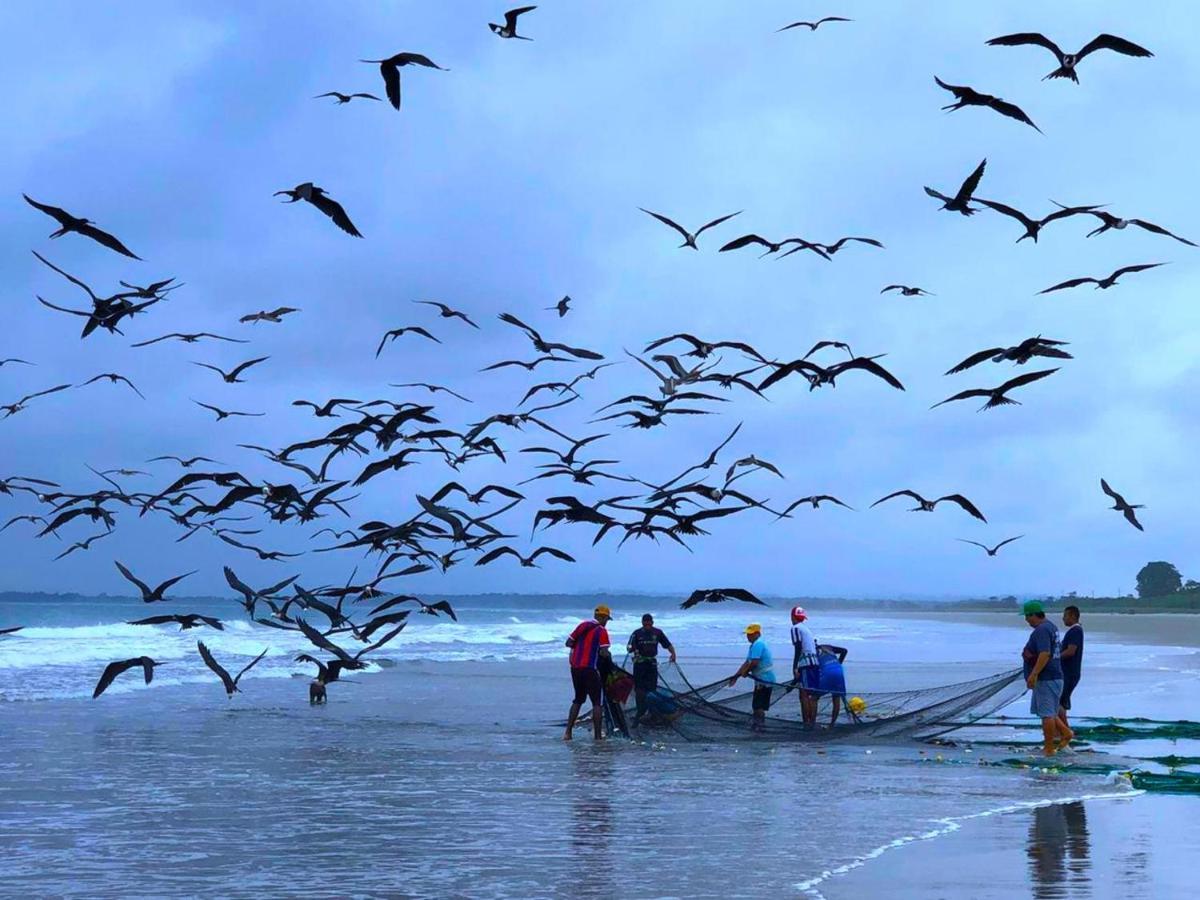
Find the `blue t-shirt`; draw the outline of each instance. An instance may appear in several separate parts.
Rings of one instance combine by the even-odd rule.
[[[758,663],[751,669],[750,674],[757,682],[773,684],[777,682],[773,669],[773,657],[763,638],[759,637],[748,647],[747,661],[754,660]]]
[[[1081,675],[1081,667],[1084,645],[1084,632],[1082,626],[1077,623],[1068,628],[1064,633],[1061,641],[1061,645],[1063,650],[1070,646],[1077,647],[1073,656],[1060,658],[1065,680],[1078,681]]]
[[[1062,680],[1064,676],[1060,658],[1060,647],[1057,627],[1047,618],[1033,629],[1023,653],[1023,668],[1026,679],[1030,675],[1038,656],[1043,652],[1050,652],[1050,659],[1039,674],[1039,678],[1045,680]]]

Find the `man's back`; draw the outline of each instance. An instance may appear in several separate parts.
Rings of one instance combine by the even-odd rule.
[[[609,646],[609,639],[606,629],[595,620],[585,620],[576,627],[570,637],[570,667],[575,668],[597,668],[600,649]]]
[[[1075,650],[1073,654],[1061,658],[1061,664],[1065,679],[1078,681],[1081,675],[1081,668],[1084,646],[1084,632],[1081,624],[1075,623],[1066,630],[1061,639],[1061,648],[1064,652],[1068,647],[1074,646]]]

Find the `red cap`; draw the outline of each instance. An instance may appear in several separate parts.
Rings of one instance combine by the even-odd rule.
[[[791,611],[791,617],[793,621],[803,621],[807,619],[807,614],[803,607],[799,606],[794,606]]]

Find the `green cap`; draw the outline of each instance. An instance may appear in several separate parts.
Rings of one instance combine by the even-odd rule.
[[[1030,600],[1023,603],[1021,614],[1023,616],[1028,616],[1038,614],[1044,614],[1045,611],[1042,602],[1037,600]]]

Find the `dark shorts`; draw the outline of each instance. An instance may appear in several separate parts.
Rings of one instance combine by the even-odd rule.
[[[809,665],[800,668],[798,682],[800,687],[806,691],[815,692],[820,689],[820,665]]]
[[[582,704],[585,699],[590,699],[593,706],[599,707],[601,703],[602,682],[598,670],[594,668],[578,668],[572,667],[571,672],[574,689],[574,704]]]
[[[1065,710],[1070,710],[1072,693],[1079,682],[1079,678],[1065,680],[1062,694],[1060,700],[1060,706]]]
[[[633,677],[636,689],[641,692],[648,692],[656,690],[658,685],[658,670],[656,662],[652,660],[644,660],[633,663]]]
[[[752,710],[755,712],[766,712],[770,706],[772,694],[772,687],[768,685],[757,685],[754,689],[752,697]]]

